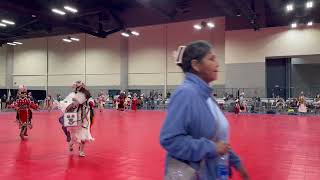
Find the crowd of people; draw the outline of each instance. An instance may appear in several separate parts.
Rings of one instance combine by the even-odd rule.
[[[277,96],[273,98],[261,98],[257,96],[253,97],[245,97],[245,93],[243,92],[238,96],[234,98],[232,94],[230,95],[226,94],[223,98],[217,98],[220,99],[219,103],[222,109],[226,111],[233,112],[237,114],[242,113],[278,113],[297,114],[301,115],[309,113],[320,113],[320,97],[319,93],[315,98],[308,98],[304,96],[304,92],[301,92],[299,96],[295,98],[288,98],[286,101],[283,97]]]
[[[250,97],[246,97],[244,92],[239,93],[235,96],[232,94],[225,93],[223,97],[217,97],[217,94],[213,93],[213,96],[217,99],[218,103],[223,110],[229,112],[233,112],[237,114],[244,113],[267,113],[271,111],[279,113],[298,114],[302,115],[310,113],[315,114],[320,113],[320,94],[313,98],[306,97],[302,91],[299,96],[295,98],[289,98],[285,100],[283,97],[277,96],[273,98],[262,98],[258,96]],[[116,109],[121,111],[132,110],[136,111],[142,109],[149,110],[162,109],[166,109],[170,100],[171,93],[169,91],[165,97],[162,94],[152,89],[149,94],[141,93],[140,94],[136,93],[121,91],[118,95],[110,96],[102,91],[100,91],[96,97],[93,97],[96,106],[101,113],[103,109]],[[49,94],[43,101],[38,101],[33,97],[31,92],[28,92],[28,97],[33,101],[38,102],[40,105],[39,109],[45,110],[50,112],[54,106],[54,102],[61,102],[63,99],[61,95],[57,94],[55,98]],[[4,111],[8,110],[9,105],[15,101],[17,97],[12,97],[8,98],[5,93],[0,99],[1,110]]]

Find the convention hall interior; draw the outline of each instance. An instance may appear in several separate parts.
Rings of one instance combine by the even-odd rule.
[[[320,180],[320,1],[315,0],[91,0],[0,0],[0,180],[103,180],[308,180]]]

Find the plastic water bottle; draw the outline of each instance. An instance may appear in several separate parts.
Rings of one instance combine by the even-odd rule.
[[[224,156],[219,157],[217,164],[217,170],[216,168],[217,178],[215,179],[220,180],[228,180],[229,178],[229,160],[228,155],[224,155]]]

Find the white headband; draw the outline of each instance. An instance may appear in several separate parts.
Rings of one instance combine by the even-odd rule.
[[[186,46],[179,46],[177,51],[175,52],[177,53],[176,56],[176,64],[178,65],[182,64],[183,55],[186,48]]]

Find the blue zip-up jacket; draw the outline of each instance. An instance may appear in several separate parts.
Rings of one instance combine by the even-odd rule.
[[[209,87],[207,83],[193,73],[186,73],[184,82],[176,90],[171,97],[166,118],[160,133],[160,143],[167,152],[167,159],[172,157],[188,163],[190,166],[199,171],[200,180],[216,180],[216,168],[218,156],[216,152],[216,145],[211,139],[214,137],[217,130],[215,117],[210,110],[206,102],[211,97],[213,90]],[[234,152],[230,151],[229,154],[229,164],[235,167],[239,167],[241,164],[240,160]],[[205,166],[200,169],[200,164],[201,160],[205,160]],[[167,162],[165,168],[167,171]]]

